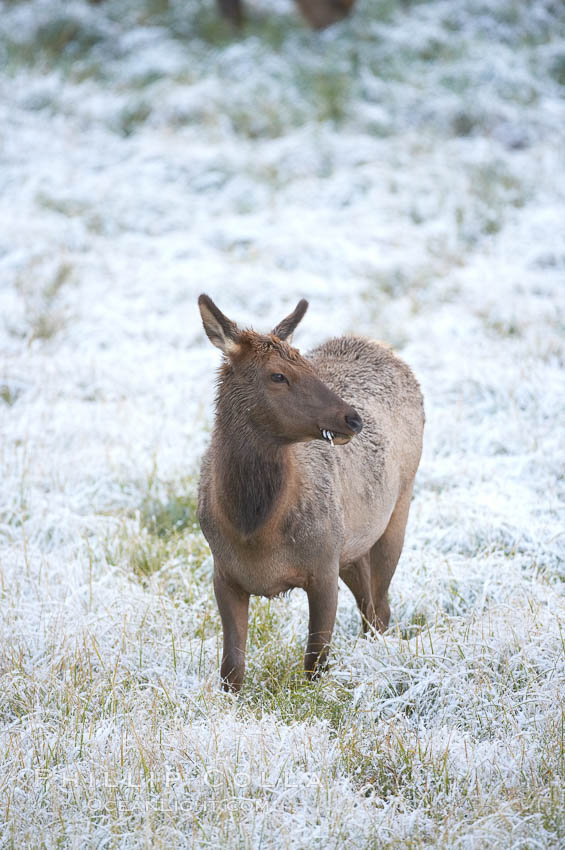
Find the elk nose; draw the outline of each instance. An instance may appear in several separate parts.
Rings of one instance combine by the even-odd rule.
[[[346,415],[345,420],[351,431],[356,434],[360,433],[363,427],[363,423],[360,416],[356,411],[352,411],[352,413]]]

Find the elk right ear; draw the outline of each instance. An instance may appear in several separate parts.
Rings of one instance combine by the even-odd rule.
[[[273,329],[272,334],[276,336],[283,341],[289,339],[292,335],[297,326],[302,319],[308,307],[308,301],[304,299],[301,299],[292,313],[285,318]]]
[[[239,330],[236,324],[226,317],[206,294],[201,294],[198,299],[198,303],[204,328],[209,340],[227,356],[236,352],[239,347]]]

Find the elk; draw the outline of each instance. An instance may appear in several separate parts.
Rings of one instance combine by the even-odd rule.
[[[224,356],[218,375],[215,420],[211,442],[202,460],[198,497],[198,517],[214,560],[214,589],[223,627],[222,684],[226,690],[239,691],[243,680],[250,594],[271,598],[297,587],[306,590],[309,606],[309,631],[304,663],[307,678],[316,678],[325,667],[335,620],[340,576],[353,593],[362,617],[363,629],[385,631],[389,623],[388,589],[402,550],[414,479],[421,455],[424,420],[423,397],[411,369],[386,346],[354,335],[327,340],[304,357],[290,343],[291,336],[309,306],[305,299],[267,335],[241,329],[223,314],[209,297],[202,293],[198,301],[205,333]]]
[[[356,0],[295,0],[302,13],[312,28],[317,29],[323,29],[345,18],[350,12]],[[243,13],[242,0],[217,0],[221,14],[238,27],[243,23]]]

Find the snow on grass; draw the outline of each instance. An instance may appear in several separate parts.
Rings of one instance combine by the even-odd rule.
[[[6,847],[559,847],[565,839],[564,364],[565,194],[564,13],[553,1],[360,2],[352,19],[323,34],[310,34],[289,2],[249,2],[249,27],[238,37],[219,21],[212,2],[22,0],[5,4],[0,25],[0,335],[0,411],[2,482],[0,493],[0,843]],[[296,340],[305,349],[333,333],[358,332],[390,341],[413,367],[424,388],[428,423],[404,552],[390,592],[393,621],[387,635],[363,638],[354,601],[342,587],[329,673],[311,686],[300,669],[307,622],[306,597],[297,591],[285,600],[252,600],[246,685],[237,700],[217,688],[221,634],[211,583],[212,560],[194,516],[198,463],[210,431],[216,353],[202,334],[195,299],[207,290],[234,319],[268,329],[304,295],[312,304]]]

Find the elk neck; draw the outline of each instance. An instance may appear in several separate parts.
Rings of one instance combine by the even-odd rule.
[[[240,536],[247,539],[255,535],[284,508],[295,477],[291,446],[251,424],[245,415],[238,414],[238,410],[218,402],[213,439],[213,456],[215,487],[217,498],[223,514]]]

